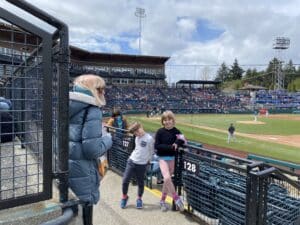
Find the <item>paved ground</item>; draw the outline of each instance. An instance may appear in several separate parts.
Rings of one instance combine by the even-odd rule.
[[[1,179],[0,186],[1,194],[0,198],[3,200],[12,198],[18,196],[18,197],[23,196],[30,194],[35,194],[41,192],[42,188],[42,182],[41,175],[39,178],[39,174],[42,174],[42,169],[40,164],[36,160],[37,156],[37,152],[33,153],[24,148],[21,148],[21,144],[17,140],[14,142],[0,143],[0,175]]]
[[[94,213],[94,225],[100,225],[102,224],[109,225],[172,225],[176,224],[180,225],[201,224],[190,216],[186,214],[175,211],[161,212],[159,205],[160,194],[158,190],[153,190],[146,188],[143,199],[144,201],[144,209],[136,209],[135,205],[137,186],[129,186],[129,194],[130,198],[126,209],[121,209],[119,205],[121,194],[121,176],[109,170],[107,174],[101,182],[101,201],[95,206]]]
[[[94,208],[94,225],[159,225],[177,224],[179,225],[200,224],[194,218],[186,213],[181,213],[177,211],[160,212],[159,202],[161,194],[159,190],[160,186],[154,185],[154,189],[145,188],[144,199],[144,208],[139,210],[135,208],[136,195],[137,191],[137,186],[130,186],[129,191],[130,200],[126,209],[120,209],[121,185],[122,177],[112,171],[108,171],[107,175],[102,179],[100,189],[101,197],[100,202]],[[15,143],[8,143],[0,145],[0,154],[1,158],[0,162],[1,172],[1,199],[10,198],[14,195],[21,196],[27,193],[37,193],[40,184],[36,182],[38,174],[42,172],[36,161],[36,157],[24,149],[22,149],[20,145]],[[80,214],[72,224],[82,225],[81,212],[79,212]],[[15,193],[13,189],[13,184],[19,188]],[[26,166],[23,162],[27,162],[31,166]],[[170,207],[171,209],[171,199],[169,199]],[[0,223],[3,222],[0,218]],[[31,224],[38,224],[32,222]]]

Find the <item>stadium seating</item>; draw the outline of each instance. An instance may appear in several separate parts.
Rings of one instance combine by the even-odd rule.
[[[292,93],[288,93],[287,91],[283,90],[268,90],[270,91],[265,90],[261,90],[256,93],[256,98],[255,103],[260,104],[268,105],[269,107],[284,108],[296,108],[300,107],[300,92]]]
[[[178,113],[194,113],[207,112],[205,113],[214,112],[222,112],[230,110],[238,110],[242,111],[246,110],[245,106],[243,105],[238,97],[225,95],[221,92],[214,88],[204,89],[171,88],[139,86],[111,86],[106,89],[107,106],[103,109],[108,112],[116,106],[121,107],[123,111],[135,110],[141,112],[151,111],[155,109],[163,110],[168,109]]]
[[[279,166],[290,169],[290,170],[294,172],[296,170],[300,170],[300,164],[297,164],[280,160],[274,159],[267,157],[265,157],[253,154],[248,154],[247,158],[251,160],[261,161],[275,166]]]
[[[263,90],[257,92],[255,102],[251,101],[250,95],[243,93],[238,93],[229,95],[222,92],[215,88],[205,88],[201,89],[197,88],[180,88],[160,87],[148,86],[109,86],[106,91],[107,105],[103,111],[110,112],[113,107],[121,107],[124,112],[133,110],[137,112],[145,112],[154,111],[159,112],[166,109],[170,109],[177,113],[216,113],[237,112],[241,113],[246,112],[250,113],[249,106],[261,107],[262,104],[265,108],[278,110],[285,109],[295,110],[300,109],[300,93],[289,93],[285,91],[267,91]]]

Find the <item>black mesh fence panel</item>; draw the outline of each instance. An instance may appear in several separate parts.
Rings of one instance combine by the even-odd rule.
[[[123,129],[108,128],[109,131],[112,135],[113,144],[111,149],[108,152],[108,159],[110,168],[120,174],[122,174],[125,170],[127,161],[130,155],[134,148],[134,136],[125,132]]]
[[[43,50],[44,42],[41,38],[16,26],[14,26],[4,21],[0,20],[1,24],[0,29],[1,34],[0,41],[0,94],[2,105],[9,104],[8,108],[0,108],[1,119],[0,124],[1,133],[0,154],[1,159],[0,164],[1,177],[0,182],[0,207],[5,208],[11,206],[46,198],[50,197],[49,188],[50,180],[45,181],[45,175],[49,176],[51,168],[45,166],[44,159],[45,155],[44,142],[44,132],[45,130],[44,121],[52,118],[46,118],[44,104],[51,104],[51,99],[44,97],[44,77],[46,73],[44,66]],[[51,157],[51,151],[46,153]],[[49,85],[49,92],[51,89],[51,82]],[[36,195],[35,200],[31,195]],[[48,126],[47,129],[52,130]]]
[[[247,176],[244,169],[247,162],[238,161],[227,159],[225,155],[221,157],[204,151],[192,151],[194,152],[186,151],[182,157],[184,169],[182,173],[183,187],[183,195],[186,201],[186,204],[192,208],[193,213],[209,224],[238,224],[242,225],[245,224],[246,204],[246,180]],[[230,166],[234,165],[238,167]]]
[[[300,190],[289,183],[285,180],[278,178],[280,177],[273,176],[268,179],[267,205],[267,225],[295,225],[300,224]]]
[[[208,224],[217,225],[255,225],[293,225],[300,224],[300,187],[297,180],[300,176],[287,177],[278,169],[259,163],[211,151],[206,149],[189,146],[187,150],[180,152],[178,160],[182,162],[177,164],[182,170],[181,178],[183,182],[178,181],[177,186],[183,186],[182,194],[189,212],[197,216],[203,221]],[[296,181],[291,180],[296,178]]]

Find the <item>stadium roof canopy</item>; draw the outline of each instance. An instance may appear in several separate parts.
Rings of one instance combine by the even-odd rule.
[[[248,84],[248,85],[245,86],[239,89],[240,90],[251,90],[249,91],[254,90],[264,90],[268,89],[262,86],[260,86]]]
[[[177,84],[206,84],[217,85],[221,84],[221,81],[215,81],[199,80],[181,80],[176,83]]]
[[[188,85],[190,87],[195,86],[193,85],[199,86],[199,85],[203,87],[206,85],[212,85],[217,86],[222,83],[220,82],[222,81],[215,81],[199,80],[181,80],[176,83],[176,87],[182,85]]]
[[[92,52],[70,45],[71,55],[71,59],[82,61],[99,62],[106,63],[110,63],[112,62],[122,64],[139,64],[164,65],[165,63],[170,57],[158,56],[133,55],[123,54],[102,53],[98,52]],[[0,22],[0,47],[13,48],[16,50],[23,52],[31,52],[41,43],[41,39],[36,36],[29,34],[31,33],[26,33],[26,37],[24,34],[24,31],[17,27],[16,26]],[[14,38],[17,43],[11,46],[10,41],[11,41],[12,31],[14,31]]]
[[[136,63],[143,64],[165,64],[165,63],[169,58],[170,57],[156,56],[135,55],[121,54],[103,53],[95,52],[91,52],[74,46],[70,46],[71,54],[71,58],[75,60],[96,62],[98,61],[110,63],[111,62],[129,64],[138,64]]]

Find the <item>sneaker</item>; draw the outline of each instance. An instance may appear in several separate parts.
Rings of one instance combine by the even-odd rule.
[[[143,203],[142,199],[137,199],[136,202],[136,208],[138,209],[142,209],[143,207]]]
[[[160,207],[162,212],[165,212],[169,210],[169,208],[166,202],[164,201],[160,201]]]
[[[183,202],[180,197],[176,200],[175,199],[175,204],[180,211],[184,211],[184,206]]]
[[[129,198],[127,195],[127,198],[122,198],[121,201],[120,206],[123,210],[126,206]]]

